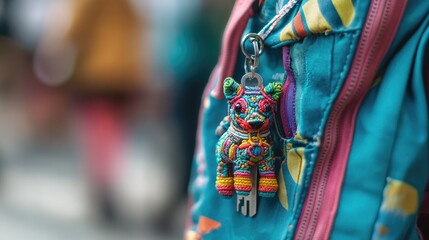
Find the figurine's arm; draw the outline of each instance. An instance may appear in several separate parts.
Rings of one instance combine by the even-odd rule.
[[[227,117],[224,117],[222,121],[219,123],[218,127],[217,127],[215,132],[218,137],[222,136],[224,132],[225,133],[226,132],[230,125],[230,121],[229,116],[225,116]]]

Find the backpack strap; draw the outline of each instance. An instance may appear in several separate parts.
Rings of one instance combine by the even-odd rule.
[[[211,94],[216,98],[221,99],[224,97],[223,92],[223,81],[226,77],[230,77],[233,75],[240,45],[241,37],[244,31],[248,21],[254,13],[254,3],[258,3],[253,0],[237,0],[233,8],[230,19],[229,19],[224,32],[222,43],[222,48],[218,63],[210,78],[209,85],[209,89],[215,79],[220,79]]]

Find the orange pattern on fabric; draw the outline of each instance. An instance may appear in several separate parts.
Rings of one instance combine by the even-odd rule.
[[[209,218],[202,216],[200,216],[198,225],[196,231],[190,230],[188,230],[185,234],[185,239],[188,240],[199,240],[203,239],[204,235],[205,235],[216,229],[218,229],[221,225],[221,223]]]
[[[206,234],[214,230],[219,228],[221,225],[221,223],[209,218],[202,216],[199,219],[199,223],[197,228],[197,232],[202,235]]]
[[[301,37],[307,36],[308,34],[304,28],[303,21],[300,13],[299,11],[293,21],[294,26],[297,34]]]
[[[315,34],[327,32],[335,30],[329,23],[329,19],[325,19],[325,17],[320,6],[318,0],[309,0],[303,4],[292,21],[287,24],[282,30],[280,34],[280,41],[296,40],[302,38],[311,34]],[[331,0],[332,5],[340,18],[342,22],[342,24],[345,28],[350,27],[355,17],[355,10],[352,0]],[[319,2],[324,5],[326,4],[331,4],[327,2]],[[306,24],[308,31],[305,31],[304,24]],[[292,30],[295,28],[296,33]],[[326,16],[330,16],[328,13]]]

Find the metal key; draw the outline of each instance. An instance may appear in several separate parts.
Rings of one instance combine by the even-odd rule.
[[[249,194],[248,196],[238,195],[237,196],[237,212],[241,212],[244,216],[247,216],[252,217],[256,215],[257,211],[257,176],[258,178],[257,170],[257,166],[252,166],[251,171],[251,175],[252,189]]]

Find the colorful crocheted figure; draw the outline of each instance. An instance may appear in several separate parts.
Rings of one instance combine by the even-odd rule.
[[[216,156],[218,165],[217,172],[216,187],[220,194],[227,196],[233,195],[235,190],[238,195],[243,195],[247,196],[252,189],[251,174],[251,167],[256,165],[259,173],[258,192],[259,196],[268,197],[273,197],[278,189],[278,185],[274,168],[275,158],[272,152],[272,139],[270,131],[270,127],[273,122],[275,105],[280,97],[282,89],[282,85],[278,82],[270,83],[264,89],[261,85],[255,86],[245,86],[238,84],[233,78],[226,78],[224,82],[224,92],[225,96],[228,101],[229,111],[229,117],[224,119],[216,130],[217,135],[224,132],[217,143],[216,152]],[[221,130],[226,128],[226,132]]]

